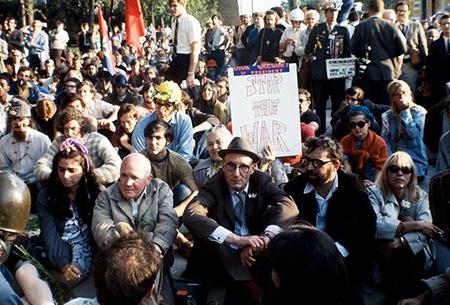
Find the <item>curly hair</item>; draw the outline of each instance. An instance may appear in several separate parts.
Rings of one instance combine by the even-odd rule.
[[[322,135],[318,137],[311,137],[306,140],[305,145],[307,148],[306,154],[311,154],[314,150],[319,149],[327,151],[330,157],[335,160],[341,160],[343,153],[342,147],[340,143],[336,140],[332,138],[327,136]]]
[[[81,112],[76,109],[69,107],[61,111],[56,124],[56,130],[61,133],[64,133],[64,125],[73,120],[79,121],[78,122],[80,126],[80,131],[83,136],[87,131],[87,127],[86,122],[84,115]]]

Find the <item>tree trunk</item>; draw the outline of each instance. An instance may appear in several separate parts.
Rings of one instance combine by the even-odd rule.
[[[240,21],[239,16],[239,8],[237,0],[219,0],[219,7],[218,11],[219,11],[224,25],[239,25]]]
[[[19,14],[21,23],[22,26],[26,26],[26,16],[25,11],[26,13],[25,4],[25,0],[20,0]]]
[[[34,4],[33,0],[26,0],[26,18],[28,23],[26,24],[31,25],[32,25],[34,20]]]

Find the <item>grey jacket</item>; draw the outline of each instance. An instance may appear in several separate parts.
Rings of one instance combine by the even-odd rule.
[[[132,214],[132,206],[127,200],[122,197],[119,187],[119,182],[115,182],[98,196],[93,212],[92,231],[94,239],[100,248],[106,248],[112,244],[116,238],[115,224],[122,222],[128,223],[133,229],[142,231],[146,239],[155,243],[165,252],[172,243],[176,235],[176,230],[178,226],[178,219],[173,208],[173,195],[168,185],[160,179],[154,178],[149,184],[139,206],[138,216],[136,221]]]

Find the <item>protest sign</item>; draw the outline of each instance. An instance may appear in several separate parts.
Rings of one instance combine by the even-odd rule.
[[[342,78],[353,77],[355,74],[355,64],[356,58],[340,58],[338,59],[328,59],[326,60],[326,64],[327,78],[329,79]]]
[[[297,71],[296,64],[270,64],[272,65],[232,67],[228,70],[230,89],[230,101],[233,131],[234,136],[246,137],[251,140],[259,153],[265,145],[272,145],[276,156],[288,156],[300,154],[301,150],[300,120],[298,100]]]

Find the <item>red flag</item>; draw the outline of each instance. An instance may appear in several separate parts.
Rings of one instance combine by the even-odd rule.
[[[139,0],[126,0],[125,17],[126,15],[126,40],[129,45],[133,45],[137,47],[141,56],[142,54],[141,45],[140,41],[140,37],[145,36],[145,28],[141,6]]]
[[[108,33],[106,21],[104,19],[102,14],[102,10],[100,4],[98,4],[98,22],[102,39],[103,64],[103,66],[107,68],[108,71],[113,77],[116,73],[115,68],[112,63],[112,48]]]

